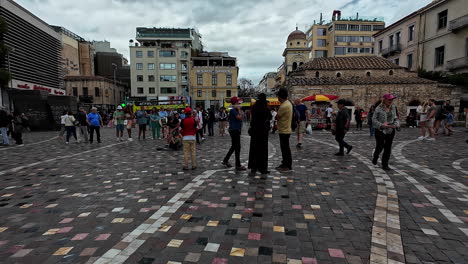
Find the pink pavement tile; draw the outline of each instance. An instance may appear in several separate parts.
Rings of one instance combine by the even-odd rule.
[[[302,206],[300,205],[292,205],[292,208],[295,209],[301,210],[302,208]]]
[[[0,247],[1,247],[9,242],[8,240],[2,240],[4,241],[0,241]]]
[[[255,198],[253,197],[249,197],[248,196],[247,201],[255,201]]]
[[[328,251],[329,251],[329,255],[332,257],[339,258],[345,258],[345,257],[342,250],[338,249],[329,248]]]
[[[312,258],[304,257],[302,259],[302,263],[305,264],[317,264],[317,262],[316,258]]]
[[[110,234],[101,234],[94,239],[97,241],[101,241],[106,240],[112,235]]]
[[[248,196],[248,193],[246,192],[244,192],[239,195],[241,196]]]
[[[343,214],[343,211],[341,210],[336,209],[332,209],[333,213],[336,214]]]
[[[216,203],[211,203],[207,206],[210,208],[217,208],[218,206],[218,204]]]
[[[257,233],[249,233],[248,235],[248,239],[251,240],[260,240],[261,238],[261,234]]]
[[[191,206],[187,209],[190,211],[195,211],[199,209],[199,206]]]
[[[426,207],[422,204],[417,203],[413,203],[411,204],[415,207],[421,208]]]
[[[141,208],[139,212],[144,213],[148,212],[152,209],[148,208]]]
[[[231,199],[232,198],[228,197],[222,197],[222,199],[220,200],[227,201]]]
[[[252,213],[254,210],[251,208],[245,208],[244,211],[244,213]]]
[[[465,222],[468,222],[468,217],[464,217],[460,216],[458,218]]]
[[[63,220],[59,222],[60,224],[69,223],[73,221],[75,219],[73,218],[64,218]]]
[[[70,240],[82,240],[87,237],[89,233],[79,233],[81,234],[77,234]]]
[[[85,248],[80,254],[80,256],[91,256],[96,252],[97,248]]]
[[[15,245],[13,246],[6,251],[9,253],[13,253],[13,254],[17,252],[25,247],[24,245]]]
[[[67,233],[73,229],[73,227],[62,227],[64,228],[60,228],[57,233]]]
[[[212,264],[228,264],[228,259],[222,258],[214,258],[212,262]]]

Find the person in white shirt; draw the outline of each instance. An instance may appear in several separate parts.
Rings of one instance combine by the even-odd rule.
[[[61,126],[59,134],[59,138],[62,140],[63,140],[63,136],[65,132],[65,120],[67,116],[67,111],[63,111],[62,116],[60,118],[61,121],[60,122]]]
[[[327,129],[328,131],[331,127],[331,119],[333,111],[332,105],[330,103],[327,109],[326,107],[325,113],[326,111],[326,121]]]
[[[276,122],[276,120],[277,112],[274,110],[276,109],[271,109],[271,113],[272,119],[270,121],[270,125],[272,133],[273,135],[276,131],[276,127],[275,129]]]
[[[200,139],[201,137],[201,141],[205,140],[204,136],[203,135],[203,124],[204,122],[203,117],[203,113],[200,108],[201,107],[197,106],[196,109],[198,124],[198,130],[196,136],[196,140],[199,145],[200,143]]]
[[[76,141],[77,141],[76,129],[75,124],[76,124],[76,120],[71,111],[66,114],[64,118],[65,123],[64,125],[67,133],[66,136],[66,144],[69,144],[69,140],[72,134]]]

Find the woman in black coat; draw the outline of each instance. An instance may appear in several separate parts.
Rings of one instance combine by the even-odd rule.
[[[268,174],[268,137],[270,126],[271,115],[266,98],[266,95],[262,93],[258,96],[258,100],[256,102],[252,107],[251,112],[251,119],[249,131],[251,138],[250,144],[249,161],[248,167],[251,171],[250,175],[254,176],[258,170],[262,174]]]

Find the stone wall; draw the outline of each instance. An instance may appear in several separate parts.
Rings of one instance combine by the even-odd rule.
[[[384,77],[388,76],[399,77],[417,77],[417,73],[407,71],[404,69],[394,69],[390,70],[316,70],[318,71],[310,70],[304,71],[305,77],[310,78],[316,78],[316,72],[319,72],[319,77],[337,77],[337,73],[341,73],[341,77],[353,77],[357,76],[363,78],[367,76],[367,72],[369,72],[371,77]],[[393,75],[390,75],[390,71],[393,71]]]

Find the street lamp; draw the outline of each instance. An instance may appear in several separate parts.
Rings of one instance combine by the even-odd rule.
[[[113,75],[114,87],[113,92],[114,102],[114,106],[117,102],[116,101],[116,95],[115,97],[116,89],[116,76],[117,64],[113,63],[112,62],[113,70]]]
[[[8,71],[10,74],[10,89],[13,89],[13,78],[11,72],[10,57],[10,53],[15,52],[15,48],[8,45],[6,45],[7,49],[7,63]],[[9,95],[9,91],[7,87],[8,100],[9,102],[9,111],[13,110],[12,109],[11,105],[11,96]],[[3,96],[3,94],[0,94],[0,96],[4,97]]]

